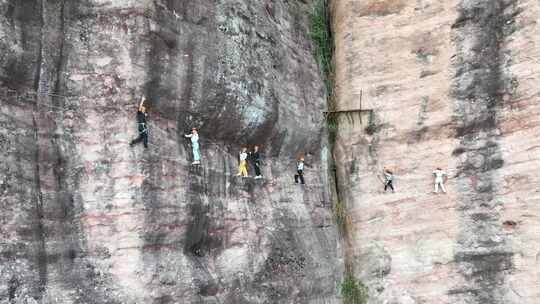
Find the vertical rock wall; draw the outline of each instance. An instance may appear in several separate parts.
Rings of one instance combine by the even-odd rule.
[[[363,108],[362,112],[341,117],[336,153],[340,191],[351,215],[351,245],[347,249],[355,267],[355,274],[370,288],[370,303],[537,303],[540,298],[539,248],[540,236],[538,232],[540,211],[537,190],[540,181],[536,172],[540,162],[537,156],[539,123],[540,46],[538,42],[540,5],[534,1],[473,0],[451,1],[334,1],[333,8],[336,43],[336,85],[338,110]],[[433,194],[433,171],[439,165],[449,173],[448,194]],[[396,194],[384,193],[380,174],[385,165],[396,173]]]
[[[42,0],[0,1],[0,170],[0,303],[335,303],[341,270],[335,229],[332,225],[328,189],[325,183],[327,150],[322,134],[325,94],[309,41],[307,14],[313,3],[282,1],[152,1]],[[260,144],[265,155],[264,180],[235,178],[239,146]],[[135,119],[136,105],[143,94],[148,97],[150,148],[127,146],[137,134]],[[200,128],[203,163],[201,168],[190,167],[190,146],[183,136],[193,126]],[[301,153],[307,157],[307,187],[293,185],[294,159]]]

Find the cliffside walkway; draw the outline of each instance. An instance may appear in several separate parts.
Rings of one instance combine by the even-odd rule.
[[[101,105],[81,106],[70,101],[78,96],[72,95],[64,95],[47,92],[26,92],[22,93],[16,90],[3,87],[0,90],[0,98],[7,102],[17,106],[21,106],[25,105],[34,107],[45,107],[63,113],[67,111],[94,109],[103,109],[119,111],[128,116],[132,116],[134,112],[135,107],[130,105],[130,110],[121,106]],[[190,172],[198,172],[203,165],[192,165],[190,161],[186,158],[174,157],[167,157],[168,152],[163,149],[163,146],[154,144],[150,138],[149,146],[153,147],[157,153],[159,159],[179,164],[188,168]],[[236,154],[223,146],[223,145],[204,137],[199,139],[206,147],[212,147],[225,155],[229,155],[234,158]],[[157,132],[162,134],[162,138],[169,139],[171,133],[158,126],[151,120],[148,122],[150,133]],[[38,96],[49,96],[53,98],[60,98],[64,100],[64,105],[55,105],[48,103],[38,103]],[[205,114],[186,110],[181,110],[191,115],[200,115]],[[355,112],[353,111],[337,111],[328,113],[338,113]],[[296,115],[300,115],[292,110],[287,110]],[[236,176],[236,174],[231,173],[230,176]],[[265,109],[261,107],[255,106],[256,108]],[[223,170],[222,174],[227,174]],[[201,171],[205,174],[204,170]]]

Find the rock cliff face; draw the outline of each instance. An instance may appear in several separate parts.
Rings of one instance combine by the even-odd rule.
[[[516,0],[406,1],[353,1],[334,1],[333,8],[336,43],[336,89],[338,110],[363,108],[362,112],[340,116],[336,153],[341,198],[346,204],[351,216],[351,238],[346,251],[357,276],[369,287],[370,303],[538,303],[540,296],[539,250],[540,246],[539,220],[540,210],[538,191],[540,161],[538,157],[540,122],[539,83],[540,27],[537,22],[540,11],[539,1]],[[443,167],[449,174],[447,195],[433,194],[433,169]],[[396,194],[384,193],[380,175],[384,165],[395,171]]]
[[[337,303],[337,284],[342,274],[336,230],[332,224],[326,176],[328,149],[324,140],[322,113],[325,103],[325,94],[307,34],[310,1],[182,0],[79,0],[1,0],[0,5],[0,193],[0,303],[306,303]],[[236,178],[237,154],[241,145],[261,144],[265,158],[262,180]],[[127,146],[137,134],[135,119],[136,105],[143,94],[148,97],[150,148]],[[183,136],[193,126],[200,128],[203,167],[191,167],[190,145]],[[306,155],[308,186],[293,185],[294,160],[300,153]]]

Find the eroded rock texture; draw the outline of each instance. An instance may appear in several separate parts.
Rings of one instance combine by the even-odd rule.
[[[536,1],[518,0],[394,1],[335,1],[333,7],[336,38],[336,77],[338,108],[342,110],[362,108],[364,112],[341,116],[337,151],[340,193],[351,214],[353,236],[348,251],[358,276],[370,289],[370,303],[538,303],[540,281],[539,262],[540,252],[538,178],[539,116],[540,47],[538,43],[540,4]],[[449,172],[448,195],[433,194],[433,170],[440,165]],[[380,175],[384,165],[395,170],[397,194],[384,194]]]
[[[336,303],[337,285],[341,274],[336,232],[331,223],[326,182],[326,145],[322,139],[324,92],[307,34],[307,11],[313,6],[310,2],[273,1],[89,0],[1,0],[0,5],[0,80],[1,84],[0,131],[0,303]],[[264,180],[236,179],[237,153],[241,144],[260,144],[265,155]],[[150,146],[146,151],[141,145],[130,149],[128,142],[136,136],[135,106],[143,93],[148,97]],[[203,168],[191,168],[190,146],[183,136],[193,126],[200,128]],[[307,155],[307,187],[293,185],[294,158],[299,154]]]

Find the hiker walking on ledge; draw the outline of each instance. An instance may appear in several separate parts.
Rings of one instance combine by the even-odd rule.
[[[298,184],[299,179],[301,183],[301,184],[305,184],[304,175],[304,158],[302,157],[300,158],[299,158],[296,165],[297,172],[298,173],[294,175],[295,183]]]
[[[238,176],[244,177],[248,177],[247,166],[247,159],[248,155],[247,152],[247,148],[243,147],[239,155],[239,171],[237,175]]]
[[[138,137],[130,142],[130,146],[132,146],[142,141],[143,143],[145,148],[148,148],[148,128],[146,122],[147,116],[146,109],[144,105],[145,99],[145,97],[143,96],[139,105],[136,117],[137,118],[138,130],[139,133]]]
[[[199,165],[200,163],[200,157],[199,142],[198,144],[199,139],[198,132],[196,128],[192,128],[191,134],[189,134],[185,135],[186,138],[190,138],[191,140],[192,147],[193,159],[192,165]]]
[[[434,193],[438,193],[438,188],[440,187],[443,192],[443,193],[447,193],[444,184],[444,176],[447,176],[446,172],[444,171],[440,168],[436,168],[436,170],[432,172],[435,176],[435,182],[434,189]]]
[[[260,166],[261,166],[261,160],[259,151],[259,147],[256,145],[255,144],[253,152],[250,152],[250,158],[253,164],[255,172],[255,179],[260,179],[262,178]]]
[[[393,194],[395,192],[393,184],[394,177],[393,172],[385,167],[383,170],[383,175],[385,179],[384,185],[384,191],[386,192],[388,188],[390,188]]]

